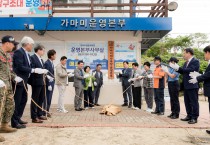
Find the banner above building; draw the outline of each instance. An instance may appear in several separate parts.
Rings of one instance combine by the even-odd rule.
[[[92,18],[86,17],[19,17],[7,18],[3,17],[1,18],[0,19],[0,32],[1,30],[20,31],[38,30],[55,31],[125,31],[150,30],[154,31],[156,30],[161,31],[161,30],[165,31],[169,31],[172,30],[172,19],[170,18],[136,18],[114,17],[96,17]],[[28,25],[30,27],[25,27]]]
[[[50,0],[0,0],[0,15],[25,15],[42,14],[52,14],[52,1]]]

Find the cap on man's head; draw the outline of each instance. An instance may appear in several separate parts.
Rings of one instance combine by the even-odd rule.
[[[156,56],[154,59],[154,61],[159,60],[161,63],[161,57],[160,56]]]
[[[4,43],[9,42],[15,44],[13,45],[18,45],[19,43],[15,41],[14,37],[7,35],[3,37],[2,38],[2,43]]]

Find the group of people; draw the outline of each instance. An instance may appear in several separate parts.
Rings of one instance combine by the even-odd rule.
[[[57,111],[65,113],[69,112],[64,108],[64,96],[69,77],[74,77],[73,87],[75,88],[75,92],[74,105],[75,111],[81,111],[99,106],[98,101],[101,88],[103,85],[103,73],[101,72],[102,64],[97,64],[96,69],[91,72],[90,66],[84,66],[84,61],[78,61],[77,66],[73,73],[68,72],[66,68],[67,57],[63,55],[60,59],[60,62],[55,68],[53,62],[56,58],[56,51],[52,49],[47,52],[48,60],[44,62],[42,58],[45,54],[45,49],[43,45],[39,44],[34,46],[35,42],[32,38],[27,36],[23,37],[20,43],[21,48],[14,50],[19,43],[11,36],[3,36],[0,49],[0,117],[1,123],[0,132],[15,132],[17,129],[26,128],[27,122],[21,119],[27,102],[28,94],[27,84],[31,85],[32,89],[31,102],[30,106],[31,118],[33,123],[43,123],[43,120],[47,120],[47,117],[51,117],[50,109],[53,92],[55,84],[57,85],[59,93],[58,107]],[[184,100],[187,116],[181,119],[182,121],[186,121],[190,124],[196,124],[199,116],[198,89],[198,83],[204,81],[204,95],[209,97],[209,111],[210,109],[210,66],[209,64],[204,74],[199,74],[199,62],[194,56],[193,48],[185,48],[183,56],[186,61],[181,68],[178,64],[178,59],[171,57],[168,65],[163,64],[160,57],[156,56],[154,59],[155,71],[150,70],[151,64],[148,62],[143,63],[144,71],[141,70],[138,63],[132,63],[132,70],[129,66],[129,62],[125,61],[123,63],[124,68],[118,77],[122,80],[122,86],[124,102],[121,106],[126,106],[137,110],[141,108],[142,100],[141,96],[143,87],[147,107],[146,111],[159,115],[164,115],[165,110],[164,93],[165,83],[167,80],[170,97],[171,113],[168,117],[172,119],[176,119],[179,118],[180,111],[179,94],[179,77],[181,73],[183,75],[184,95]],[[204,47],[204,58],[210,63],[210,46]],[[153,112],[153,95],[156,107]],[[29,53],[34,48],[35,53],[31,56]],[[6,140],[0,135],[0,141]],[[14,52],[12,58],[10,52]],[[83,103],[85,107],[81,107]],[[11,128],[9,123],[11,120]],[[210,133],[208,129],[206,133]],[[84,98],[84,103],[81,102]]]
[[[51,102],[55,84],[57,85],[59,93],[58,106],[58,112],[68,113],[64,106],[64,95],[68,82],[68,78],[74,76],[75,98],[74,105],[76,111],[81,111],[85,109],[94,108],[95,105],[99,107],[98,101],[100,93],[100,90],[103,84],[103,75],[101,71],[102,64],[97,64],[96,69],[90,74],[90,66],[84,66],[84,61],[79,61],[76,69],[71,73],[67,71],[66,66],[67,57],[63,55],[60,59],[60,62],[55,68],[53,62],[56,58],[56,52],[53,48],[47,52],[48,59],[44,62],[42,58],[45,54],[45,47],[40,44],[35,45],[34,39],[25,35],[20,42],[21,48],[17,49],[18,44],[12,36],[4,36],[1,41],[2,45],[0,49],[0,115],[1,124],[0,131],[2,133],[8,133],[17,131],[17,129],[26,128],[27,121],[22,120],[22,118],[28,97],[28,83],[32,89],[30,109],[32,123],[41,123],[52,115],[50,111]],[[0,136],[0,142],[5,141],[4,137]],[[33,48],[35,53],[32,55],[29,54]],[[84,97],[84,107],[81,106]],[[11,121],[11,127],[9,124]]]
[[[184,101],[187,115],[185,118],[181,118],[181,121],[185,121],[191,124],[197,123],[199,115],[199,107],[198,96],[199,82],[204,82],[204,95],[208,97],[209,103],[209,112],[210,110],[210,66],[209,64],[204,74],[199,74],[199,60],[194,57],[194,52],[192,48],[184,49],[183,57],[186,61],[181,68],[178,64],[178,59],[174,57],[169,58],[168,64],[161,63],[161,57],[157,56],[154,59],[154,63],[155,67],[153,72],[150,68],[151,64],[148,62],[143,63],[144,69],[143,73],[138,67],[138,63],[132,63],[132,69],[128,67],[129,63],[126,61],[123,62],[124,68],[118,77],[121,78],[123,91],[124,102],[121,106],[128,106],[128,108],[141,109],[141,88],[145,89],[144,90],[144,94],[147,106],[147,112],[151,112],[152,114],[163,115],[165,111],[164,92],[165,85],[167,80],[170,98],[171,112],[167,117],[174,119],[179,118],[180,111],[179,94],[180,85],[179,84],[179,77],[181,73],[184,76],[182,81],[184,88]],[[208,46],[203,49],[205,59],[210,65],[210,46]],[[153,112],[153,95],[154,97],[154,101],[156,106]],[[210,129],[206,132],[210,134]]]

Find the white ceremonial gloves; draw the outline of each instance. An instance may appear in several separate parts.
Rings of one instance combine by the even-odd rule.
[[[49,81],[49,82],[53,82],[54,80],[54,78],[48,75],[46,76]]]
[[[48,70],[47,69],[35,68],[34,71],[34,73],[39,74],[47,74],[48,72]]]
[[[149,78],[153,78],[153,76],[154,75],[150,74],[146,76]]]
[[[94,86],[97,86],[97,82],[94,82]]]
[[[174,65],[173,63],[169,63],[169,66],[177,71],[177,69],[178,71],[180,66],[176,63]]]
[[[190,72],[189,76],[192,78],[195,78],[201,75],[201,74],[195,71],[194,72]]]
[[[138,76],[138,79],[142,79],[144,77],[142,76]]]
[[[195,76],[194,78],[190,79],[189,82],[190,83],[194,84],[197,83],[197,80]]]
[[[164,66],[162,66],[162,70],[167,73],[169,73],[168,67]]]
[[[0,82],[0,88],[7,86],[6,85],[1,79]]]
[[[84,77],[84,78],[88,78],[89,76],[89,74],[85,74]]]
[[[51,91],[52,91],[52,86],[50,86],[52,85],[48,86],[48,90]]]
[[[74,75],[74,74],[70,72],[69,74],[68,72],[68,77],[73,77]]]
[[[23,81],[23,79],[17,76],[16,76],[14,80],[16,80],[14,81],[18,83]]]

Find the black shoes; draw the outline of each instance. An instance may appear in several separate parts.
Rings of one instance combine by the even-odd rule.
[[[171,114],[167,116],[167,117],[171,118],[173,115],[173,113],[171,113]]]
[[[153,111],[155,112],[151,112],[151,114],[157,114],[161,112]]]
[[[132,108],[132,105],[130,104],[129,103],[128,108]]]
[[[29,122],[21,120],[20,119],[19,124],[27,124]]]
[[[188,121],[188,124],[193,124],[197,123],[197,119],[192,119]]]
[[[179,117],[179,115],[173,115],[169,118],[174,119],[178,119]]]
[[[186,116],[186,117],[181,119],[181,121],[190,121],[191,120],[190,117]]]
[[[172,113],[166,117],[169,117],[167,118],[175,119],[179,118],[179,115]]]
[[[164,115],[164,112],[160,112],[158,113],[156,114],[158,115]]]
[[[129,104],[125,103],[121,105],[122,107],[129,106],[127,105]]]
[[[84,109],[80,108],[79,109],[75,109],[75,111],[82,111]]]
[[[12,126],[13,128],[20,129],[26,128],[26,125],[22,124],[19,124],[15,126]]]
[[[209,134],[210,134],[210,130],[206,130],[206,133]]]
[[[95,104],[95,106],[101,106],[99,104]]]

